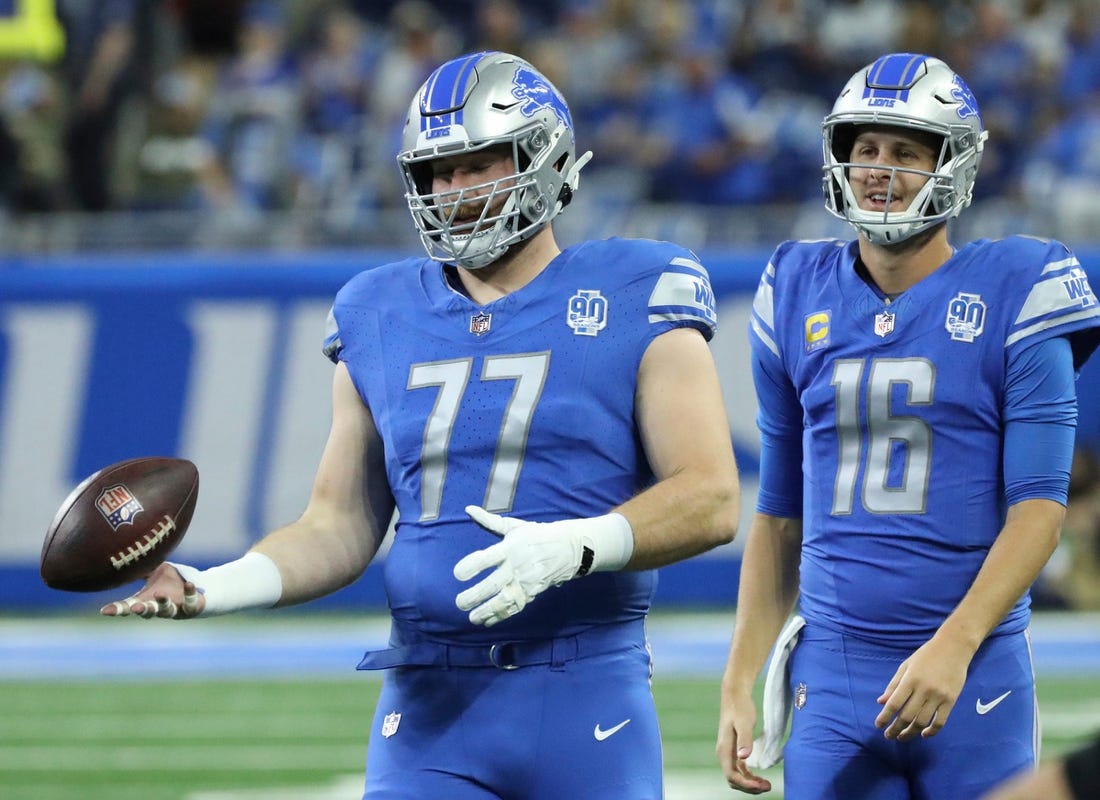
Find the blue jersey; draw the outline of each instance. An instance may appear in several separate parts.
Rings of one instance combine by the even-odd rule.
[[[1019,351],[1053,337],[1068,337],[1078,367],[1096,346],[1100,307],[1076,258],[1059,243],[1019,237],[978,241],[961,248],[943,266],[890,302],[856,274],[856,242],[786,242],[777,249],[760,283],[749,328],[760,399],[759,421],[763,437],[795,442],[794,464],[801,455],[802,482],[779,497],[762,492],[758,509],[768,514],[803,518],[800,604],[807,621],[830,629],[894,642],[923,643],[951,612],[970,586],[1003,524],[1006,508],[1003,465],[1007,368]],[[999,630],[1021,630],[1027,623],[1027,602],[1022,599]]]
[[[693,326],[710,339],[717,323],[708,275],[691,251],[663,242],[614,239],[570,247],[524,288],[482,307],[451,286],[441,265],[428,259],[411,259],[369,270],[352,279],[337,295],[326,350],[344,362],[384,441],[388,479],[399,513],[394,540],[384,563],[384,582],[391,611],[396,621],[432,636],[471,643],[568,635],[594,625],[635,619],[648,612],[657,579],[653,571],[603,572],[543,592],[523,613],[488,630],[472,625],[455,604],[455,595],[468,586],[453,578],[452,567],[465,555],[500,540],[470,520],[463,508],[471,503],[501,514],[539,522],[601,515],[654,482],[635,423],[636,372],[653,338],[676,327]]]

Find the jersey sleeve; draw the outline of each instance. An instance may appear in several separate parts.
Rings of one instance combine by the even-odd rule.
[[[707,271],[691,251],[683,251],[682,255],[672,257],[661,272],[648,299],[648,317],[650,323],[659,327],[661,332],[677,327],[693,327],[700,331],[708,342],[717,330],[716,302]]]
[[[773,255],[762,274],[753,303],[749,324],[749,335],[754,386],[758,402],[757,423],[761,436],[760,485],[756,508],[759,512],[781,517],[797,518],[802,516],[802,410],[796,392],[783,363],[780,339],[776,334],[775,301],[776,266],[780,261],[783,250],[782,245]]]
[[[1040,273],[1031,284],[1018,313],[1010,326],[1005,344],[1009,357],[1015,349],[1057,336],[1066,336],[1071,343],[1074,370],[1079,370],[1100,343],[1100,306],[1077,257],[1059,242],[1016,237],[1010,244],[1009,258],[1023,263],[1036,262],[1042,264]]]
[[[1011,505],[1027,499],[1043,498],[1066,504],[1074,444],[1077,410],[1072,350],[1066,338],[1047,339],[1017,353],[1010,360],[1006,377],[1004,467],[1006,501]]]
[[[343,348],[339,330],[335,314],[335,305],[330,310],[326,318],[322,348],[322,354],[334,363],[339,363],[340,359],[340,354]]]
[[[758,405],[757,424],[760,431],[760,446],[759,488],[756,511],[778,517],[797,518],[802,517],[802,411],[793,387],[786,375],[778,372],[776,360],[764,357],[755,349],[752,355],[752,370]]]
[[[774,293],[776,277],[775,263],[777,258],[773,255],[762,274],[754,297],[749,324],[750,344],[754,350],[761,346],[771,352],[776,359],[780,358],[779,342],[775,330],[775,297]]]

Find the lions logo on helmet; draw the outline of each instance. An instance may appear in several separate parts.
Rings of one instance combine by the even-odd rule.
[[[960,119],[965,119],[971,116],[978,117],[980,123],[980,117],[975,96],[969,88],[957,75],[955,85],[951,95],[955,99],[959,101],[961,105],[957,112]]]
[[[532,116],[545,107],[552,109],[561,123],[567,127],[572,135],[573,126],[570,113],[564,100],[546,79],[532,69],[521,66],[515,71],[513,95],[518,99],[525,101],[521,107],[521,112],[526,116]]]
[[[580,168],[592,157],[590,152],[576,158],[573,124],[567,103],[552,83],[528,62],[511,54],[490,51],[463,55],[437,68],[412,99],[403,134],[402,151],[396,156],[405,181],[407,203],[427,254],[434,260],[458,264],[467,269],[479,269],[499,259],[513,245],[532,237],[562,211],[576,191]],[[454,191],[432,193],[431,160],[502,146],[511,151],[515,174],[506,178]],[[455,220],[456,208],[473,197],[483,204],[483,214],[474,222]]]
[[[883,246],[900,242],[958,215],[971,202],[974,184],[987,133],[983,128],[977,102],[966,82],[939,59],[913,53],[897,53],[881,57],[852,76],[823,122],[824,188],[827,210],[848,222],[872,242]],[[847,178],[851,167],[850,150],[858,125],[896,126],[939,137],[942,143],[936,169],[922,173],[928,180],[907,208],[901,211],[872,212],[859,208]],[[884,167],[896,173],[897,167]]]

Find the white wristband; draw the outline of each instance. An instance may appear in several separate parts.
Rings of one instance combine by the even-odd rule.
[[[634,547],[634,535],[629,521],[621,513],[613,512],[605,515],[587,520],[582,537],[582,545],[585,551],[582,557],[581,570],[578,575],[594,572],[620,570],[630,561]],[[591,558],[591,563],[587,568],[584,562]]]
[[[191,566],[169,562],[186,581],[192,582],[205,597],[205,606],[201,616],[215,616],[248,609],[273,607],[282,596],[282,579],[277,566],[270,558],[260,552],[250,551],[237,560],[201,571]]]

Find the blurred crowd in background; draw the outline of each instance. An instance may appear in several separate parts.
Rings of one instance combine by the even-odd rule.
[[[1100,215],[1100,9],[1094,0],[458,0],[32,0],[0,0],[0,200],[8,221],[48,213],[142,212],[214,219],[227,241],[289,211],[325,230],[333,242],[404,243],[412,225],[386,211],[405,208],[394,157],[411,95],[435,65],[461,52],[496,48],[525,56],[553,80],[572,104],[580,150],[594,150],[579,195],[593,212],[573,215],[585,234],[636,233],[680,238],[693,245],[760,242],[819,232],[831,223],[820,207],[820,121],[850,74],[884,51],[915,51],[941,56],[966,78],[977,96],[990,137],[978,181],[974,220],[996,233],[1028,229],[1077,242],[1090,239]],[[16,9],[42,6],[57,19],[40,18],[36,35],[4,36],[3,25],[25,25]]]
[[[963,75],[976,95],[990,136],[977,183],[975,205],[960,218],[958,239],[1021,232],[1060,238],[1079,251],[1100,243],[1100,0],[254,0],[0,0],[0,254],[217,247],[280,249],[362,245],[419,252],[394,158],[411,96],[435,66],[462,52],[493,48],[526,56],[564,92],[573,112],[580,152],[594,150],[572,209],[556,222],[563,240],[628,234],[673,239],[694,248],[749,246],[767,250],[785,238],[852,234],[822,209],[820,123],[851,73],[886,51],[912,51],[940,56]],[[1035,588],[1038,607],[1100,608],[1100,457],[1083,451],[1074,466],[1070,508],[1061,545]]]

